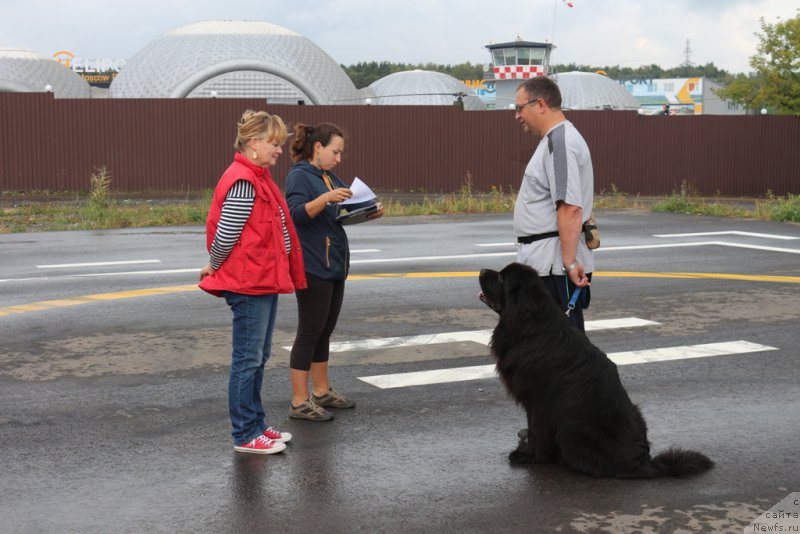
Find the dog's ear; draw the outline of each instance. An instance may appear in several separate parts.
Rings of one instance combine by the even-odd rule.
[[[508,326],[513,329],[521,317],[521,315],[528,315],[525,312],[529,305],[528,299],[524,289],[524,271],[519,268],[517,264],[510,264],[501,271],[500,275],[503,286],[505,305],[503,309],[503,316]]]
[[[505,306],[503,310],[504,317],[508,325],[513,329],[518,322],[526,323],[534,320],[536,316],[542,313],[542,307],[547,304],[542,299],[547,298],[542,281],[534,269],[514,262],[501,271],[505,296]]]

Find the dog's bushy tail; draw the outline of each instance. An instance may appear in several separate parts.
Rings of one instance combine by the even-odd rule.
[[[649,478],[670,476],[680,478],[697,475],[711,469],[714,465],[713,461],[701,453],[672,447],[652,458],[640,467],[635,473],[631,473],[629,478]]]

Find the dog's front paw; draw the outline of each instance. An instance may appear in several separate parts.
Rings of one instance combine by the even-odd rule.
[[[509,463],[517,465],[522,464],[531,464],[536,462],[535,456],[523,450],[515,449],[508,456]]]

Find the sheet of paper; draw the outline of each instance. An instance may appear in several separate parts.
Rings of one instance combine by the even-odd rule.
[[[351,198],[339,203],[342,205],[355,204],[370,201],[376,198],[376,196],[372,190],[362,181],[356,176],[350,188],[353,194]]]

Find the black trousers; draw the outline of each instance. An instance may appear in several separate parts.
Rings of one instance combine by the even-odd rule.
[[[337,323],[343,300],[345,280],[336,281],[326,280],[307,273],[308,287],[295,293],[298,305],[298,327],[290,358],[290,368],[309,372],[312,363],[328,362],[329,356],[330,337]]]
[[[566,312],[570,299],[571,299],[576,287],[566,275],[550,275],[541,277],[545,288],[562,311]],[[569,319],[572,324],[581,331],[585,332],[583,309],[588,308],[591,298],[590,287],[584,287],[576,303],[575,307],[570,314]],[[591,281],[592,273],[587,274],[589,281]]]

